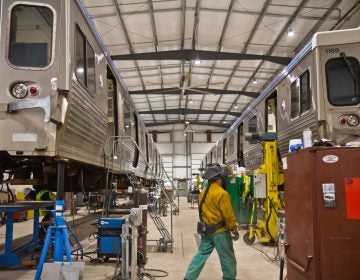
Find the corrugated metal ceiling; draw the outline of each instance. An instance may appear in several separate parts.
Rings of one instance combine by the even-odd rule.
[[[290,1],[278,0],[149,0],[84,0],[85,5],[111,55],[116,57],[115,63],[138,109],[142,114],[145,124],[158,126],[167,122],[184,124],[185,120],[206,125],[221,126],[229,126],[236,116],[225,113],[228,112],[240,114],[245,106],[252,101],[279,71],[284,66],[267,60],[251,59],[224,59],[225,52],[240,55],[261,55],[268,59],[275,57],[291,58],[311,37],[314,32],[330,29],[360,1],[354,0],[296,0]],[[202,59],[198,65],[194,58],[186,61],[185,50],[195,51],[195,57],[205,55],[196,51],[208,51],[209,60]],[[140,53],[145,53],[146,60],[137,60]],[[163,59],[155,59],[153,52],[157,52]],[[289,29],[294,32],[294,36],[288,36]],[[171,55],[165,51],[178,51]],[[213,111],[226,112],[213,114]],[[134,55],[126,58],[122,55]]]

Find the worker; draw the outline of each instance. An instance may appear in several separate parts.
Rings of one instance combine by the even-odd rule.
[[[228,173],[226,166],[215,165],[208,168],[203,175],[204,179],[209,180],[209,186],[200,193],[199,202],[200,203],[199,210],[200,219],[206,224],[206,233],[201,233],[201,242],[198,251],[193,258],[189,265],[184,280],[194,280],[198,278],[207,259],[215,248],[219,256],[223,274],[223,279],[230,280],[235,280],[237,272],[236,266],[236,260],[233,247],[233,240],[239,239],[239,234],[233,211],[231,206],[229,194],[225,191]]]
[[[36,201],[55,201],[56,199],[56,195],[52,192],[49,190],[44,189],[44,190],[39,191],[36,195]],[[50,214],[50,210],[53,210],[53,206],[49,206],[48,208],[47,206],[47,214],[45,210],[41,209],[39,209],[39,214],[42,215],[46,216]]]
[[[241,183],[242,189],[242,200],[243,206],[247,200],[248,196],[250,193],[250,177],[246,175],[246,171],[245,167],[239,167],[238,173],[239,171],[239,177],[242,178],[242,185]]]

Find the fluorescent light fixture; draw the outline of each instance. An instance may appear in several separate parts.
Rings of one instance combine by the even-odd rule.
[[[292,37],[296,34],[294,32],[290,27],[287,34],[289,38],[290,37]]]
[[[197,60],[194,60],[194,64],[197,65],[199,65],[203,62],[199,59],[195,59]]]

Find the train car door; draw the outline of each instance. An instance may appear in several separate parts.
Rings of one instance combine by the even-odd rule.
[[[133,162],[133,167],[136,168],[138,164],[139,158],[139,127],[138,123],[139,123],[136,113],[134,111],[133,115],[134,121],[134,139],[136,143],[134,155]]]
[[[119,134],[119,125],[118,110],[118,106],[117,85],[116,80],[112,72],[108,66],[107,68],[107,98],[108,102],[107,105],[108,111],[107,109],[108,129],[108,135],[111,136],[118,136]]]
[[[268,132],[277,132],[277,92],[275,91],[266,99],[265,104],[265,131]]]
[[[243,133],[243,123],[240,123],[238,127],[237,134],[237,157],[238,165],[240,166],[244,166],[243,149],[243,140],[244,142]]]

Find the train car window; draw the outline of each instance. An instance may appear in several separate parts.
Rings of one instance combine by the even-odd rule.
[[[136,114],[137,113],[133,113],[134,119],[135,141],[138,147],[139,147],[139,131],[138,120]],[[137,147],[135,147],[135,150],[133,162],[133,167],[137,167],[139,158],[139,151]]]
[[[223,162],[221,162],[225,164],[226,160],[227,160],[228,150],[227,143],[227,139],[225,138],[223,142]]]
[[[86,42],[86,65],[87,83],[87,87],[89,91],[91,94],[95,94],[96,90],[95,77],[95,56],[94,51],[89,42]]]
[[[229,146],[228,155],[233,155],[235,151],[234,148],[234,142],[235,138],[234,140],[235,135],[233,134],[229,136]]]
[[[276,91],[272,93],[270,97],[266,99],[265,103],[266,115],[265,123],[266,127],[266,132],[275,132],[277,131],[276,126],[277,128],[277,120],[276,118],[277,114],[276,109],[277,111],[277,99],[276,95],[277,93]]]
[[[291,117],[292,119],[297,117],[310,109],[311,103],[310,80],[310,76],[309,71],[306,71],[291,84]]]
[[[310,109],[311,103],[310,81],[310,76],[309,71],[307,71],[301,75],[300,80],[300,97],[301,101],[300,106],[300,114],[302,114]]]
[[[291,84],[291,117],[292,119],[299,116],[300,112],[300,82],[299,78]]]
[[[141,141],[140,144],[141,142],[141,147],[142,151],[146,150],[146,146],[145,135],[146,135],[145,131],[142,131]]]
[[[257,117],[256,115],[254,116],[253,117],[249,119],[248,124],[248,132],[251,133],[256,133],[257,131]]]
[[[81,83],[86,86],[86,78],[85,56],[85,37],[78,27],[76,27],[75,36],[75,72],[77,80]]]
[[[95,57],[93,49],[80,29],[79,26],[76,26],[75,33],[75,74],[78,81],[84,86],[88,89],[89,93],[93,95],[96,93],[95,78]]]
[[[54,14],[50,7],[30,5],[24,5],[20,4],[13,7],[11,11],[9,45],[9,51],[8,56],[9,62],[15,66],[24,67],[32,67],[43,68],[49,65],[52,59],[52,47],[54,18]]]
[[[125,127],[125,133],[130,136],[131,134],[131,125],[132,127],[131,120],[130,109],[128,105],[125,102],[124,104],[124,111]]]
[[[359,77],[360,71],[359,62],[356,58],[352,57],[348,57],[344,54],[339,58],[334,58],[327,61],[326,66],[326,79],[327,83],[328,99],[331,104],[335,106],[348,106],[355,105],[359,104],[360,100]]]
[[[216,162],[221,163],[222,157],[222,151],[223,153],[222,149],[222,145],[220,145],[220,142],[218,146],[217,146],[216,161]]]

